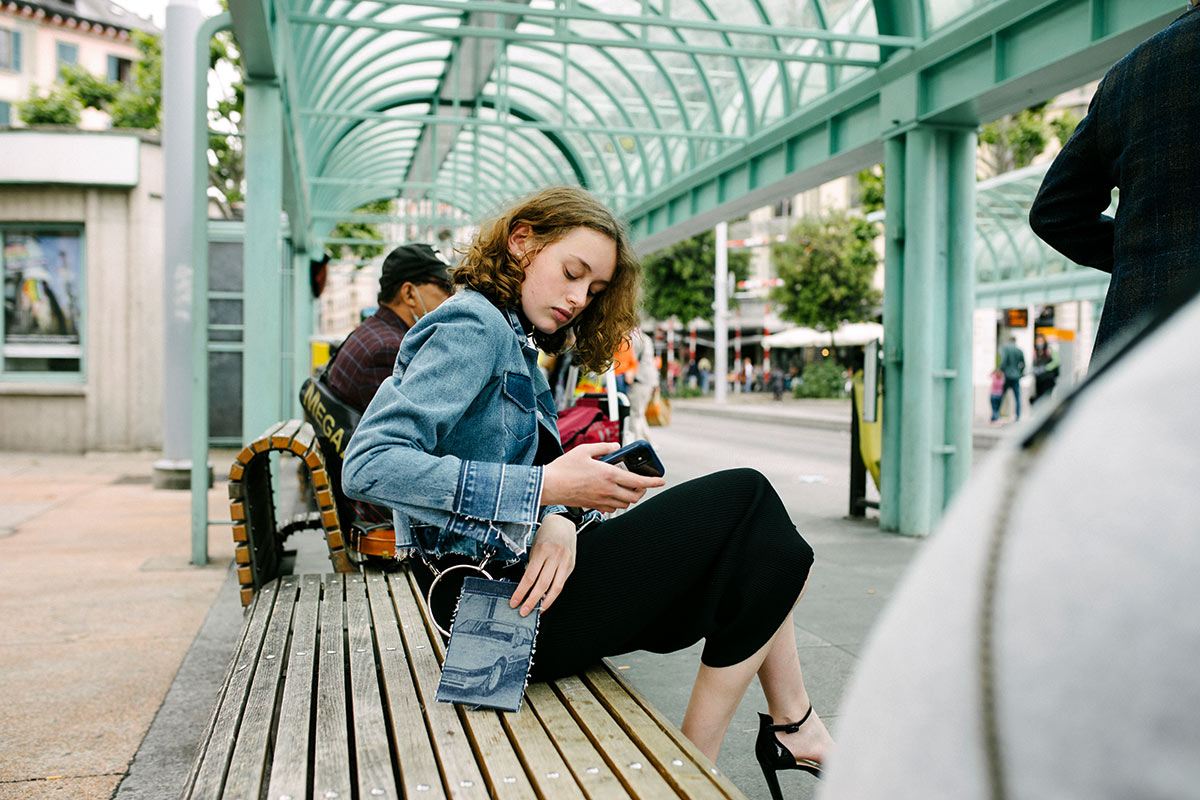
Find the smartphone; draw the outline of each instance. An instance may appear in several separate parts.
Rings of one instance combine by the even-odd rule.
[[[665,473],[664,467],[649,442],[645,440],[638,440],[611,453],[600,457],[599,460],[623,466],[630,471],[642,475],[654,477],[663,477]]]

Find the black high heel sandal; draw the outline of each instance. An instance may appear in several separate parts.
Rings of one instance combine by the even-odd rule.
[[[762,770],[773,800],[784,800],[776,772],[780,770],[797,769],[808,773],[819,779],[821,775],[821,764],[813,760],[794,757],[785,745],[779,741],[775,732],[796,733],[812,714],[812,706],[798,722],[781,725],[776,725],[769,715],[759,713],[760,725],[755,747],[756,758]]]

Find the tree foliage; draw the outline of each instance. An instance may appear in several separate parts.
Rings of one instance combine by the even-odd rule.
[[[662,320],[674,317],[686,323],[697,318],[712,322],[714,312],[716,243],[714,231],[707,231],[654,253],[642,261],[645,274],[645,309],[650,316]],[[728,253],[728,272],[738,280],[745,279],[749,269],[749,253],[731,249]]]
[[[76,64],[63,64],[59,70],[64,84],[75,96],[83,107],[104,110],[117,98],[120,89],[119,85],[100,78],[94,75],[83,66]]]
[[[1081,117],[1071,111],[1067,110],[1057,117],[1049,121],[1050,127],[1061,146],[1065,145],[1082,119]]]
[[[861,208],[864,214],[884,209],[884,166],[880,164],[857,173],[856,180]]]
[[[231,75],[231,80],[214,106],[210,104],[208,111],[209,134],[207,160],[208,164],[208,196],[219,209],[225,219],[241,218],[244,201],[245,162],[243,146],[245,89],[242,74],[240,53],[228,32],[220,32],[210,41],[209,58],[210,73],[216,69],[218,76]]]
[[[381,241],[380,245],[366,244],[344,245],[333,245],[325,248],[332,258],[354,258],[365,261],[375,258],[382,254],[385,248],[382,236],[374,225],[361,222],[340,222],[333,230],[331,238],[344,239],[367,239]],[[366,204],[356,209],[354,213],[375,214],[391,214],[391,200],[383,199]]]
[[[771,299],[781,304],[780,316],[799,325],[832,332],[843,322],[867,321],[874,316],[881,298],[873,283],[878,264],[874,241],[877,234],[876,225],[859,216],[836,210],[821,218],[809,217],[801,219],[788,235],[787,240],[773,245],[772,259],[783,285],[772,290]]]
[[[109,109],[114,128],[158,130],[161,126],[162,86],[162,45],[160,37],[134,30],[133,41],[141,56],[132,66],[130,83],[121,86]]]
[[[1052,132],[1046,120],[1046,109],[1044,103],[1023,110],[1014,115],[1008,115],[982,126],[978,136],[981,177],[994,176],[1027,166],[1044,151],[1049,143]]]
[[[43,94],[36,86],[31,86],[28,100],[18,103],[18,114],[21,121],[28,125],[62,125],[73,126],[78,124],[80,120],[81,105],[78,98],[68,87],[61,85],[54,85]]]

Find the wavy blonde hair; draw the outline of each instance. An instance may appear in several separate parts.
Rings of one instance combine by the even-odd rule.
[[[521,289],[525,276],[525,266],[543,249],[577,228],[586,227],[608,236],[616,245],[616,265],[612,279],[570,326],[549,335],[535,330],[533,339],[540,349],[552,355],[571,349],[579,366],[597,374],[607,370],[618,347],[637,324],[641,281],[641,266],[633,252],[624,227],[606,207],[582,188],[567,186],[557,186],[544,189],[517,202],[501,215],[482,224],[453,274],[454,286],[467,286],[479,292],[500,308],[520,307]],[[509,251],[508,240],[513,230],[523,222],[532,230],[524,265]]]

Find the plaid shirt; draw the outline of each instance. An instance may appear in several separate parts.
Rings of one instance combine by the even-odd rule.
[[[396,357],[402,340],[409,327],[394,311],[382,305],[374,315],[366,320],[348,336],[341,346],[329,370],[328,379],[330,387],[337,396],[360,413],[364,412],[382,382],[393,374]]]

